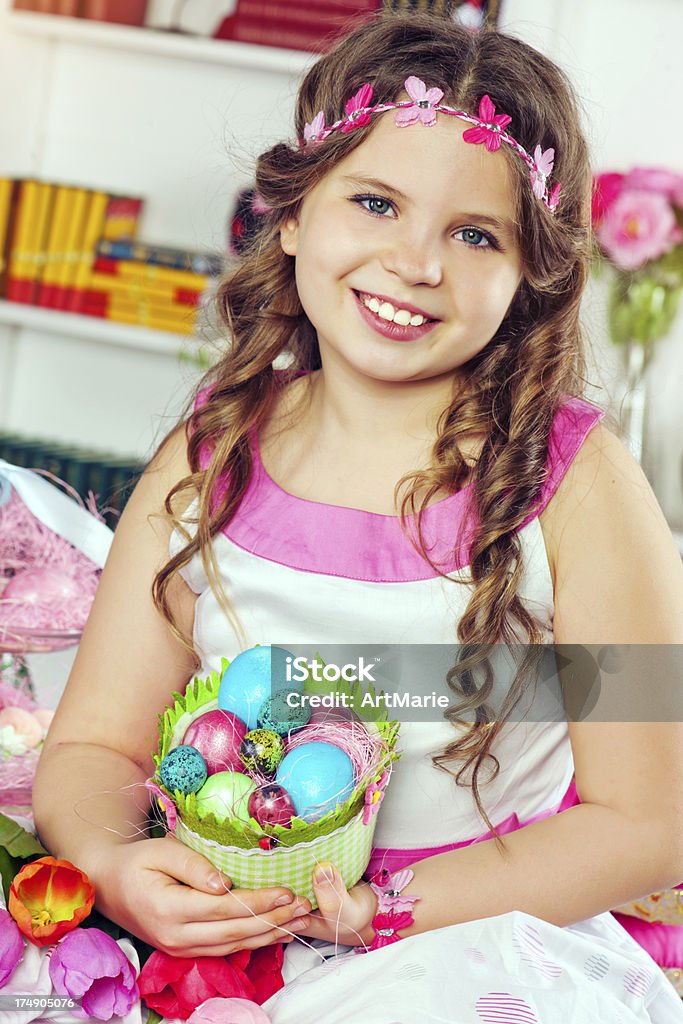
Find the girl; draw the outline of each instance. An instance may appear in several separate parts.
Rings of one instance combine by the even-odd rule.
[[[464,725],[456,709],[434,724],[404,723],[402,753],[381,809],[371,870],[386,869],[345,893],[333,865],[320,865],[316,878],[317,912],[283,888],[233,892],[204,859],[173,840],[144,838],[145,809],[135,795],[150,772],[158,713],[199,665],[203,674],[254,643],[459,644],[469,653],[486,644],[677,644],[683,642],[683,571],[670,532],[641,470],[582,395],[584,365],[578,318],[590,244],[588,158],[569,84],[554,64],[521,42],[493,32],[475,36],[447,21],[389,16],[359,28],[311,69],[301,86],[296,117],[298,144],[274,146],[259,159],[256,186],[270,210],[250,252],[220,288],[220,306],[232,344],[206,381],[193,410],[163,443],[122,516],[78,657],[46,747],[35,789],[35,816],[44,843],[88,870],[105,913],[161,949],[180,955],[218,955],[302,936],[287,949],[285,987],[265,1006],[274,1022],[542,1021],[680,1021],[683,1010],[664,976],[605,911],[639,895],[676,884],[683,876],[680,784],[683,744],[677,723],[492,721],[483,692],[463,666],[459,693],[474,725]],[[372,949],[319,963],[342,944]],[[291,360],[286,372],[272,368],[283,353]]]

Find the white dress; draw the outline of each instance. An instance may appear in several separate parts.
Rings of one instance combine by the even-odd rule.
[[[520,911],[418,934],[365,955],[319,943],[292,942],[285,951],[285,987],[263,1006],[274,1024],[419,1024],[442,1020],[468,1024],[579,1024],[683,1021],[683,1006],[658,966],[608,913],[562,929]],[[367,645],[456,644],[458,620],[469,600],[467,530],[454,551],[460,525],[468,514],[468,488],[431,506],[423,519],[430,556],[450,578],[440,578],[404,538],[398,518],[304,500],[287,493],[268,476],[261,461],[256,438],[252,438],[254,474],[236,517],[213,543],[222,581],[247,636],[247,645]],[[434,768],[430,757],[455,736],[450,723],[404,721],[398,742],[403,755],[396,765],[378,817],[374,847],[388,851],[439,847],[479,837],[484,830],[469,789],[456,787],[450,777]],[[534,721],[507,725],[494,749],[502,767],[496,780],[483,791],[488,816],[497,825],[514,815],[523,823],[556,810],[572,779],[573,763],[566,721]],[[539,518],[591,427],[602,417],[601,411],[587,402],[570,399],[558,414],[552,430],[546,476],[539,503],[518,532],[526,570],[519,595],[544,626],[546,640],[552,643],[553,589]],[[221,657],[234,658],[243,648],[211,590],[198,556],[182,572],[197,595],[193,638],[205,672],[220,668]],[[175,534],[170,547],[174,554],[182,543]]]

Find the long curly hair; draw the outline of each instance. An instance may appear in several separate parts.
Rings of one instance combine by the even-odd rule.
[[[470,598],[457,627],[458,659],[447,679],[458,700],[445,715],[458,728],[446,749],[433,757],[434,766],[453,773],[458,784],[470,786],[482,819],[492,828],[480,797],[480,771],[486,762],[494,778],[500,767],[490,748],[532,678],[535,659],[542,654],[543,628],[518,597],[525,566],[517,532],[538,499],[545,476],[550,431],[555,415],[568,396],[583,395],[587,361],[579,324],[579,306],[590,260],[590,168],[575,99],[566,75],[548,59],[518,39],[490,30],[475,35],[453,22],[428,16],[384,14],[353,32],[313,65],[302,82],[296,106],[296,136],[321,109],[329,125],[342,114],[345,101],[365,82],[372,83],[375,103],[400,99],[408,73],[444,90],[444,102],[476,113],[482,94],[512,117],[511,131],[529,153],[538,145],[555,150],[554,179],[562,182],[561,200],[555,216],[531,193],[528,167],[506,146],[501,147],[514,175],[517,231],[524,277],[506,317],[488,344],[465,364],[462,387],[440,417],[430,468],[402,476],[395,489],[404,531],[409,534],[409,516],[417,524],[416,538],[409,537],[438,575],[445,576],[426,554],[421,528],[422,512],[438,492],[454,493],[471,482],[473,507],[480,525],[470,547]],[[190,474],[170,491],[165,512],[187,543],[158,573],[153,588],[155,603],[177,631],[169,605],[169,583],[198,551],[224,611],[243,640],[240,622],[220,585],[211,540],[235,515],[249,482],[252,464],[248,434],[266,421],[278,393],[297,373],[322,367],[316,333],[301,304],[295,283],[293,258],[282,253],[280,225],[296,215],[304,198],[336,164],[363,142],[379,118],[371,123],[348,134],[337,132],[317,146],[278,143],[258,158],[255,184],[269,211],[249,250],[218,287],[217,302],[231,345],[202,382],[209,390],[203,403],[186,420]],[[502,707],[495,717],[487,703],[492,691],[492,674],[486,657],[491,644],[523,644],[526,655]],[[187,493],[199,494],[195,530],[186,530],[177,511]],[[477,458],[464,455],[464,442],[473,435],[484,439]],[[285,373],[273,371],[273,362],[287,352],[291,361]],[[212,454],[205,470],[199,453]],[[219,487],[228,473],[231,487]]]

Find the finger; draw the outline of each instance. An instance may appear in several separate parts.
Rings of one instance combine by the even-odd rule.
[[[344,904],[348,896],[346,888],[342,879],[335,867],[330,862],[321,862],[314,871],[313,884],[320,917],[338,921]]]
[[[172,837],[167,837],[156,841],[160,844],[154,849],[154,864],[149,866],[161,871],[196,890],[213,894],[225,893],[231,889],[232,883],[230,878],[216,869],[210,861]]]
[[[278,941],[287,941],[308,927],[308,918],[290,920],[279,927],[262,927],[257,931],[249,931],[249,927],[255,927],[254,922],[240,922],[239,932],[227,922],[222,927],[219,923],[203,924],[199,923],[186,925],[179,934],[179,945],[182,945],[182,952],[174,951],[173,955],[186,956],[185,949],[204,949],[203,955],[223,955],[213,952],[221,949],[231,951],[237,949],[252,948]]]
[[[234,889],[222,896],[212,896],[172,883],[168,888],[167,908],[172,910],[176,919],[185,923],[202,922],[222,922],[258,918],[265,918],[271,926],[294,917],[297,911],[304,913],[310,911],[311,905],[307,899],[295,897],[289,890],[282,888],[251,890]]]

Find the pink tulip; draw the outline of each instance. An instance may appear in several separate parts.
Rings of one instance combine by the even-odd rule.
[[[24,953],[24,940],[16,923],[6,909],[0,907],[0,987],[4,986],[14,972]]]
[[[85,1019],[109,1021],[113,1016],[125,1016],[139,997],[135,968],[112,937],[97,928],[80,928],[71,932],[58,942],[50,958],[49,973],[55,992],[79,1000]]]
[[[671,205],[663,195],[645,190],[624,189],[611,205],[595,230],[599,243],[617,267],[623,270],[635,270],[668,251],[683,237],[677,225]]]
[[[683,175],[663,168],[635,168],[627,174],[623,187],[631,189],[639,189],[661,193],[676,205],[683,206]]]
[[[237,997],[223,998],[209,998],[199,1006],[188,1019],[187,1024],[231,1024],[270,1024],[270,1019],[262,1009],[253,1001]]]

